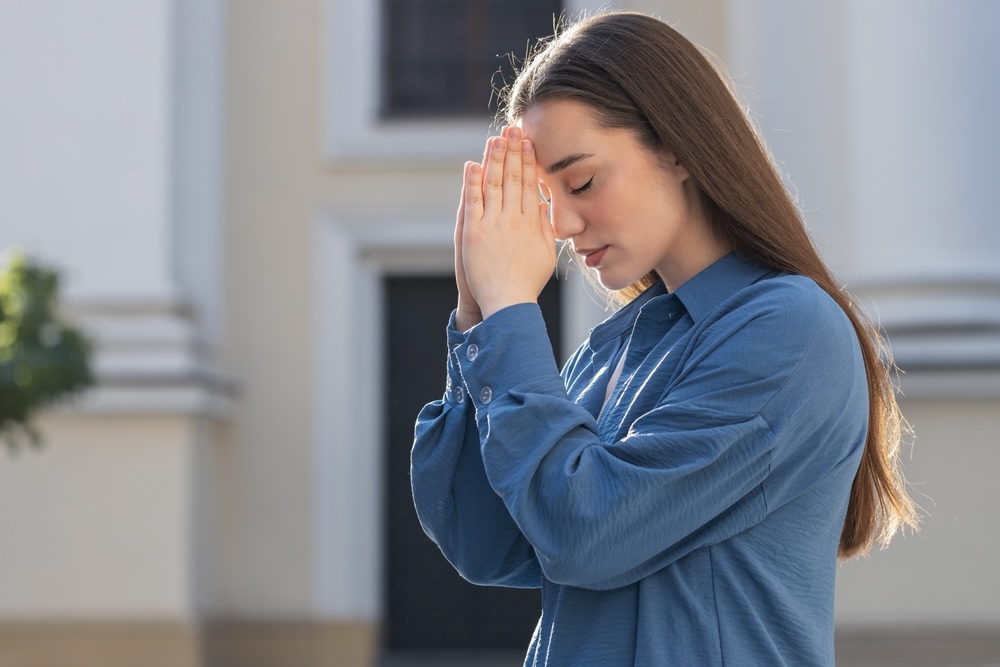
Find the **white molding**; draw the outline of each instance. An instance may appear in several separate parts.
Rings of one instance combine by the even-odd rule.
[[[202,417],[217,420],[225,419],[231,414],[233,403],[231,392],[227,387],[220,387],[191,378],[172,387],[157,380],[148,386],[139,384],[115,386],[101,385],[59,406],[57,411],[65,414],[89,416],[126,415]]]
[[[375,621],[381,616],[383,493],[381,476],[383,444],[382,413],[382,276],[407,271],[449,273],[452,269],[451,253],[452,231],[448,213],[420,220],[396,214],[355,216],[321,215],[315,226],[316,301],[315,305],[314,446],[314,603],[316,612],[323,617]]]
[[[904,373],[898,378],[901,398],[912,400],[955,401],[978,400],[993,400],[1000,399],[1000,368],[984,369],[961,369],[957,370],[947,369],[936,370],[932,369],[922,369],[906,372],[904,367]]]
[[[1000,275],[995,268],[988,270],[954,267],[949,273],[936,272],[923,275],[887,276],[878,281],[868,280],[852,291],[856,296],[863,295],[858,301],[887,336],[895,362],[904,372],[899,381],[906,396],[948,400],[962,398],[1000,398]]]
[[[871,316],[889,331],[898,330],[912,331],[921,329],[948,330],[954,331],[991,329],[1000,330],[1000,276],[979,275],[975,277],[959,275],[935,279],[905,278],[876,283],[869,281],[849,290],[857,296],[864,295],[859,303],[870,311]]]
[[[225,112],[225,62],[227,13],[225,0],[172,0],[172,66],[171,133],[173,138],[170,165],[171,208],[170,253],[171,281],[190,304],[202,337],[214,346],[221,342],[223,319],[223,239]]]
[[[169,298],[105,298],[89,301],[76,300],[66,306],[67,314],[94,344],[91,365],[97,384],[73,399],[56,405],[59,411],[82,415],[147,414],[200,416],[221,419],[230,413],[235,392],[234,385],[211,364],[206,344],[185,302]]]
[[[486,113],[482,118],[405,121],[400,120],[386,121],[379,118],[380,49],[379,0],[325,0],[322,24],[324,34],[321,40],[325,47],[321,69],[323,155],[335,164],[412,161],[424,163],[473,158],[480,154],[493,121]],[[581,0],[569,0],[564,3],[569,14],[611,8],[616,3]]]
[[[383,393],[382,278],[389,275],[450,274],[453,270],[453,211],[443,210],[434,215],[409,215],[393,212],[360,214],[322,213],[314,225],[315,278],[313,448],[313,550],[314,610],[322,618],[378,621],[382,612],[383,540],[383,501],[382,456],[384,448],[381,410]],[[563,338],[566,355],[582,342],[590,328],[607,316],[575,268],[563,285]]]
[[[326,33],[322,84],[325,106],[322,119],[324,134],[324,153],[332,162],[341,163],[416,160],[423,162],[477,156],[489,134],[490,120],[486,114],[482,119],[438,121],[403,121],[383,122],[379,117],[380,47],[379,4],[378,0],[326,0],[323,25]]]

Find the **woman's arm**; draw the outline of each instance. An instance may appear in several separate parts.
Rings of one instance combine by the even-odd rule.
[[[528,588],[540,586],[540,569],[531,547],[486,479],[478,444],[478,432],[473,419],[466,419],[460,410],[452,410],[439,403],[427,405],[419,415],[412,461],[412,487],[418,516],[424,529],[449,561],[464,578],[475,584]],[[456,428],[466,432],[461,443],[455,446]]]
[[[532,544],[543,574],[553,582],[603,590],[633,583],[698,548],[718,543],[760,522],[804,477],[821,476],[845,456],[842,420],[865,414],[863,392],[841,401],[863,375],[846,322],[830,322],[829,309],[811,307],[812,293],[796,298],[792,290],[777,292],[763,302],[728,314],[697,346],[687,368],[653,408],[633,418],[627,435],[616,443],[601,442],[592,414],[569,400],[555,366],[537,305],[521,304],[499,311],[474,330],[457,354],[465,388],[474,401],[486,476],[525,537]],[[799,479],[771,488],[771,466],[791,448]],[[479,350],[471,361],[464,351],[472,344]]]
[[[426,405],[417,418],[411,461],[411,481],[416,512],[424,530],[463,577],[476,584],[516,587],[539,587],[540,571],[533,551],[486,477],[480,450],[480,438],[471,399],[466,395],[453,357],[449,362],[449,385],[444,399]],[[449,348],[453,349],[464,337],[449,326]]]

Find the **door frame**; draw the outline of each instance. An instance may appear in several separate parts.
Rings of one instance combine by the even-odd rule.
[[[397,210],[374,214],[323,212],[314,223],[313,405],[312,488],[312,612],[323,619],[379,622],[383,615],[384,538],[381,531],[384,514],[383,465],[384,435],[381,420],[384,373],[383,300],[382,278],[387,275],[449,274],[453,269],[453,210],[421,214]],[[564,256],[558,274],[567,277],[562,287],[562,348],[565,357],[586,338],[588,330],[608,315],[605,305],[576,268],[566,268]]]

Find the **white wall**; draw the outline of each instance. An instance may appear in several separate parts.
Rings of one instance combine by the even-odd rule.
[[[200,465],[212,445],[207,423],[226,414],[231,396],[228,385],[211,366],[211,345],[218,332],[218,237],[221,194],[221,60],[223,32],[221,2],[97,0],[91,2],[5,0],[0,6],[0,252],[17,248],[63,272],[65,312],[82,326],[95,343],[94,369],[100,385],[41,420],[44,446],[0,462],[0,525],[8,555],[0,572],[0,615],[60,618],[142,616],[189,618],[206,600],[193,584],[204,567],[210,531],[203,529],[213,501]]]
[[[4,87],[0,145],[5,146],[0,171],[4,194],[0,201],[3,247],[15,242],[67,269],[70,289],[75,295],[172,298],[175,293],[169,264],[170,166],[171,3],[164,0],[136,3],[123,0],[98,0],[92,3],[15,1],[0,4],[0,78]]]

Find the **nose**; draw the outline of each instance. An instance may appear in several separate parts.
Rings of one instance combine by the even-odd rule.
[[[580,233],[584,230],[585,226],[583,219],[571,206],[560,205],[554,199],[550,203],[550,212],[552,225],[557,239],[561,241],[565,241]]]

